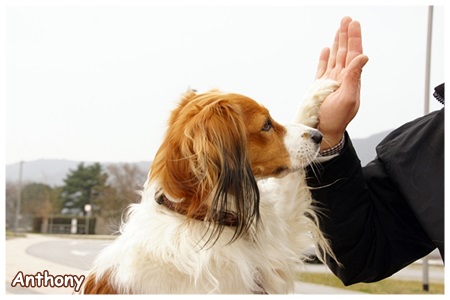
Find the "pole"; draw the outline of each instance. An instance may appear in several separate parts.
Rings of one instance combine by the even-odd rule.
[[[22,177],[23,165],[23,161],[20,161],[19,166],[19,176],[18,193],[16,207],[15,215],[14,232],[15,235],[19,235],[18,234],[19,223],[21,206],[22,196]]]
[[[423,291],[429,292],[429,257],[427,256],[422,259],[423,266],[422,270],[423,282]]]
[[[424,115],[429,113],[430,109],[429,96],[430,98],[430,79],[431,57],[432,40],[433,18],[433,7],[431,4],[428,8],[428,16],[426,50],[426,59],[425,86],[424,93],[425,91],[424,100]],[[428,257],[424,257],[422,261],[422,271],[423,291],[429,292],[429,262]]]
[[[86,226],[85,234],[89,234],[89,220],[91,212],[92,206],[89,204],[85,204],[84,208],[85,212],[85,218],[86,216],[85,223],[85,228]]]
[[[428,6],[428,17],[427,32],[426,51],[426,55],[425,78],[425,87],[424,91],[425,95],[424,100],[424,114],[428,114],[430,110],[429,98],[430,98],[430,79],[431,57],[432,40],[433,18],[433,6]]]

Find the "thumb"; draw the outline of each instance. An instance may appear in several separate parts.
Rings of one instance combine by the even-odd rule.
[[[365,66],[369,59],[366,55],[362,54],[360,54],[351,61],[347,68],[347,69],[344,80],[342,81],[349,80],[360,80],[363,67]],[[348,79],[346,78],[349,77]]]
[[[347,88],[347,92],[354,93],[359,93],[360,85],[360,81],[363,68],[369,60],[367,56],[363,54],[360,54],[352,60],[348,66],[345,74],[342,81],[341,86]]]

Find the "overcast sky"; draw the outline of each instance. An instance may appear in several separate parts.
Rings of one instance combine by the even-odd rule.
[[[364,70],[362,82],[362,103],[358,114],[348,129],[352,137],[361,138],[394,128],[423,114],[427,15],[427,5],[405,6],[324,6],[280,5],[281,0],[270,5],[229,6],[181,5],[164,6],[144,5],[140,2],[124,1],[118,6],[99,5],[95,6],[67,5],[55,6],[56,1],[45,1],[43,5],[23,5],[6,7],[6,164],[39,159],[62,159],[109,162],[151,161],[165,132],[167,118],[182,94],[189,86],[203,92],[213,88],[244,94],[265,105],[279,123],[290,123],[301,97],[313,80],[320,50],[331,44],[340,19],[347,14],[362,24],[364,51],[370,59]],[[444,82],[444,9],[439,6],[434,8],[434,20],[431,87]],[[443,107],[431,98],[431,111]]]

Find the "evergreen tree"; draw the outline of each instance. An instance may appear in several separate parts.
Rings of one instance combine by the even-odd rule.
[[[103,172],[101,164],[97,163],[89,166],[84,166],[84,163],[80,163],[75,170],[71,170],[65,179],[63,189],[59,199],[63,208],[61,213],[75,214],[86,213],[84,209],[86,204],[94,205],[97,198],[101,197],[101,194],[104,189],[107,178],[107,174]]]

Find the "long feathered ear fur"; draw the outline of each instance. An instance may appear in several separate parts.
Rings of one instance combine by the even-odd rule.
[[[248,159],[247,146],[247,134],[240,110],[238,106],[225,99],[219,99],[215,93],[198,95],[190,102],[183,100],[182,105],[172,115],[168,133],[164,142],[157,154],[153,163],[150,179],[157,179],[165,193],[174,199],[182,199],[178,204],[188,217],[200,216],[204,215],[210,222],[210,234],[206,243],[215,242],[225,227],[220,221],[224,212],[231,212],[236,216],[237,224],[234,234],[230,242],[234,241],[247,231],[252,223],[259,220],[259,191]]]

